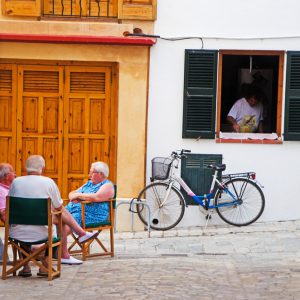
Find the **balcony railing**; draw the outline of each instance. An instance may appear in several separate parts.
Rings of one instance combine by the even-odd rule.
[[[43,14],[44,16],[63,17],[68,17],[91,18],[113,18],[117,17],[117,10],[118,0],[44,0]]]

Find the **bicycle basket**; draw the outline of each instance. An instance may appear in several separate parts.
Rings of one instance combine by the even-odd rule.
[[[172,161],[170,158],[157,157],[152,159],[152,178],[156,180],[164,180],[168,178],[170,172]]]

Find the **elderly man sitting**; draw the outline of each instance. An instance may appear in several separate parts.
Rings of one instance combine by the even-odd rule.
[[[5,215],[6,201],[6,197],[8,194],[11,184],[15,177],[15,173],[12,166],[10,164],[6,163],[1,163],[0,166],[0,215],[1,221],[5,222]],[[2,261],[3,252],[4,248],[2,241],[0,237],[0,261]]]
[[[72,230],[79,235],[79,242],[83,243],[94,237],[94,233],[85,232],[74,219],[68,211],[64,208],[62,199],[61,198],[59,190],[55,182],[50,178],[43,176],[42,175],[45,168],[45,161],[43,157],[39,155],[31,155],[26,162],[26,169],[27,175],[16,178],[13,182],[10,189],[9,194],[11,196],[29,198],[35,197],[36,198],[41,198],[50,197],[52,201],[53,210],[58,210],[62,209],[62,220],[63,224],[62,241],[62,255],[61,264],[81,264],[82,261],[70,256],[67,249],[67,236],[71,230]],[[10,229],[10,236],[17,239],[20,238],[29,242],[42,239],[48,236],[47,227],[43,226],[19,225],[13,225]],[[54,224],[56,221],[54,218]],[[25,270],[28,272],[31,270]]]

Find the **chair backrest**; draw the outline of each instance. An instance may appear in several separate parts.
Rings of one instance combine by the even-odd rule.
[[[116,203],[117,189],[117,185],[114,185],[114,193],[113,200],[114,198],[113,203],[113,209],[117,208],[116,207]]]
[[[35,225],[48,225],[48,209],[50,206],[50,198],[33,198],[11,197],[7,196],[7,207],[9,207],[9,224]]]

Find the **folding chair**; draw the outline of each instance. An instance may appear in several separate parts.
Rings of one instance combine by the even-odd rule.
[[[40,268],[41,271],[48,273],[48,279],[49,281],[56,277],[60,277],[61,269],[61,251],[62,243],[61,239],[62,227],[62,210],[52,212],[51,207],[51,198],[33,198],[7,197],[6,202],[6,212],[5,233],[4,248],[3,261],[2,280],[6,279],[8,275],[12,274],[16,277],[16,271],[31,261]],[[42,240],[31,242],[29,242],[13,238],[9,236],[9,228],[11,224],[22,225],[48,225],[48,237]],[[57,232],[57,237],[53,237],[52,232],[53,225],[52,218],[54,214],[58,217]],[[8,248],[9,244],[12,248],[13,256],[12,266],[7,270],[8,252]],[[52,259],[54,247],[57,247],[57,261],[56,268],[54,268]],[[43,254],[48,257],[48,267],[46,267],[41,263],[40,258]],[[30,248],[34,245],[42,245],[38,249],[34,250]]]
[[[82,260],[85,260],[90,257],[103,256],[110,255],[112,258],[114,255],[114,211],[116,204],[116,184],[114,187],[115,193],[114,198],[112,198],[107,201],[109,204],[109,217],[107,221],[103,223],[98,223],[92,224],[88,226],[85,223],[85,206],[90,204],[90,201],[82,201],[81,204],[82,212],[81,210],[82,216],[82,228],[86,231],[92,232],[93,231],[98,231],[95,237],[86,243],[82,244],[78,242],[79,237],[78,237],[71,233],[71,235],[74,240],[69,247],[68,250],[70,254],[82,254]],[[107,246],[101,241],[100,234],[104,230],[109,230],[109,242]],[[100,247],[99,251],[96,251],[97,248],[92,246],[97,246]],[[91,252],[92,247],[95,251]],[[79,247],[79,249],[74,249],[77,248]]]

